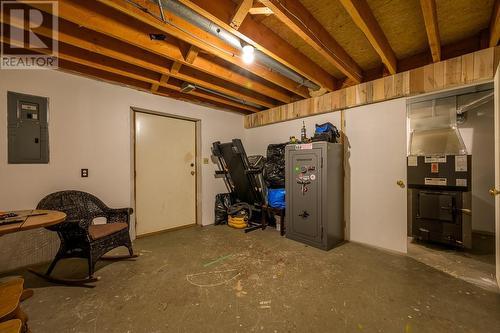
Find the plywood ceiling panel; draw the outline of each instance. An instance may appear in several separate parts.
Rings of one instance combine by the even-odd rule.
[[[368,3],[374,15],[385,34],[390,44],[398,59],[405,58],[422,52],[428,48],[428,42],[426,32],[419,0],[367,0]]]
[[[494,0],[436,0],[438,21],[442,45],[447,45],[466,38],[476,35],[482,30],[489,27]]]
[[[369,69],[380,65],[381,61],[362,32],[359,30],[341,4],[336,0],[335,1],[299,0],[310,12],[325,28],[331,35],[363,69]],[[337,78],[343,78],[344,75],[315,52],[303,41],[299,38],[281,22],[271,15],[263,19],[261,22],[276,32],[301,52],[305,54],[319,64]]]

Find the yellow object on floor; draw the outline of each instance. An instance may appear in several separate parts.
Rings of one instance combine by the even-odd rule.
[[[246,216],[242,217],[236,217],[228,216],[228,225],[231,227],[238,229],[243,229],[247,227],[248,226],[247,222],[247,218]]]

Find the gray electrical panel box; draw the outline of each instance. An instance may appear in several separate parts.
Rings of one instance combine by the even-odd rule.
[[[8,92],[8,163],[13,164],[26,164],[49,163],[48,121],[48,98],[35,96],[12,92]]]
[[[343,170],[343,145],[324,142],[316,142],[308,144],[287,145],[285,151],[286,168],[285,172],[286,190],[286,237],[325,250],[330,249],[344,241],[344,230],[343,187],[344,183]]]

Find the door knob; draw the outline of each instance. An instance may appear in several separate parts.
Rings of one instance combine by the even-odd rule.
[[[191,163],[190,166],[193,167],[196,165],[193,163]]]
[[[403,180],[398,180],[397,183],[398,186],[402,188],[405,188],[405,184]]]
[[[195,171],[191,171],[191,175],[195,175]]]
[[[495,196],[500,194],[500,190],[495,189],[497,188],[493,188],[489,190],[489,194],[492,196]]]

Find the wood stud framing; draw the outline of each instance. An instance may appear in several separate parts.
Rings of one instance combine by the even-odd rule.
[[[58,36],[60,42],[85,50],[91,50],[96,54],[101,55],[133,65],[151,71],[156,72],[161,75],[170,76],[210,89],[223,92],[228,95],[237,97],[243,100],[247,100],[259,105],[267,107],[271,107],[275,106],[271,99],[267,99],[259,96],[250,90],[247,92],[230,89],[224,85],[220,85],[200,79],[197,77],[176,71],[177,67],[180,68],[181,63],[174,62],[171,70],[164,66],[161,66],[159,61],[153,57],[144,54],[140,57],[134,56],[139,50],[130,45],[114,40],[90,31],[81,31],[75,26],[65,21],[60,21],[60,30]],[[6,16],[0,19],[7,19],[12,26],[22,29],[26,27],[22,22],[15,21],[16,19]],[[43,26],[37,29],[37,33],[46,37],[52,37],[52,33],[50,29]],[[186,59],[190,61],[195,60],[194,55],[197,54],[197,49],[192,47],[186,53]],[[156,86],[155,82],[151,87],[152,92]]]
[[[494,8],[492,14],[490,26],[490,35],[489,46],[492,47],[496,46],[499,42],[500,38],[500,0],[495,0]]]
[[[434,62],[439,62],[441,59],[441,45],[438,24],[437,15],[436,4],[435,0],[420,0],[424,20],[430,48],[432,56]]]
[[[239,37],[246,42],[254,46],[259,50],[308,79],[329,91],[335,90],[336,86],[336,80],[331,75],[318,65],[297,50],[275,33],[264,25],[247,16],[240,26],[238,30],[234,29],[230,24],[236,6],[232,0],[219,0],[215,1],[197,0],[179,0],[180,2]]]
[[[234,29],[238,30],[244,19],[245,19],[253,5],[253,0],[240,0],[240,3],[237,8],[236,11],[233,16],[230,24]]]
[[[152,0],[59,0],[59,34],[61,67],[70,71],[81,71],[85,75],[102,79],[109,75],[109,81],[117,82],[159,95],[206,103],[244,113],[256,113],[246,117],[246,126],[251,127],[350,107],[469,83],[480,82],[490,75],[491,63],[498,64],[499,48],[483,49],[488,46],[495,47],[500,41],[500,0],[495,0],[489,29],[483,29],[480,39],[480,46],[476,46],[477,36],[457,46],[441,45],[437,17],[436,0],[419,0],[431,51],[398,60],[366,0],[339,0],[356,25],[360,28],[381,59],[385,69],[363,70],[304,6],[300,0],[177,0],[257,49],[320,87],[319,92],[314,92],[284,75],[257,62],[249,65],[242,62],[240,48],[229,45],[218,38],[169,11],[165,11],[165,22],[160,19],[159,7]],[[281,21],[315,51],[344,74],[346,78],[335,78],[319,65],[296,49],[253,15],[272,15]],[[23,23],[4,15],[0,19],[20,29],[27,29]],[[44,38],[53,38],[51,30],[42,24],[35,32]],[[180,92],[185,81],[200,88],[188,93]],[[165,34],[165,40],[151,40],[150,34]],[[45,11],[46,7],[33,1],[28,5]],[[450,59],[449,58],[483,48],[481,51]],[[434,63],[417,69],[412,68],[430,63],[430,53]],[[261,113],[259,106],[270,109]],[[364,82],[381,76],[378,80]]]
[[[360,83],[363,77],[362,70],[359,66],[326,30],[298,0],[261,0],[259,1],[271,9],[275,16],[333,65],[356,83]]]
[[[251,128],[319,114],[343,110],[358,106],[380,102],[391,99],[416,95],[464,85],[491,81],[500,60],[500,46],[486,49],[469,54],[432,64],[422,67],[342,89],[317,97],[303,100],[250,115],[245,116],[245,128]]]
[[[390,74],[395,74],[397,71],[397,59],[384,33],[380,27],[371,10],[365,0],[340,0],[340,1],[357,26],[361,29],[375,50],[379,55]]]
[[[197,47],[209,53],[213,54],[226,61],[239,67],[244,68],[248,71],[268,81],[303,97],[309,97],[309,92],[305,87],[301,87],[295,82],[274,71],[269,71],[267,68],[256,63],[247,66],[240,57],[240,50],[235,49],[225,43],[216,37],[191,24],[169,12],[165,12],[169,24],[154,19],[147,13],[133,5],[122,0],[96,0],[97,2],[114,9],[145,24],[163,33],[165,33]],[[159,9],[152,3],[146,0],[142,0],[141,5],[150,12],[153,13]],[[62,11],[60,3],[59,11]]]
[[[158,42],[154,42],[149,39],[146,31],[141,31],[131,22],[126,23],[115,20],[96,11],[91,11],[77,3],[72,1],[64,1],[59,4],[59,16],[63,19],[62,23],[67,21],[96,32],[110,37],[109,41],[122,41],[122,46],[126,43],[160,57],[172,60],[178,64],[174,66],[172,73],[168,68],[161,68],[158,72],[161,74],[165,73],[173,76],[180,74],[176,70],[179,64],[187,65],[203,72],[235,84],[250,91],[257,91],[261,94],[286,103],[291,102],[291,97],[279,90],[252,79],[240,73],[233,71],[222,65],[212,61],[204,57],[196,57],[192,64],[186,62],[185,57],[178,45],[168,41]],[[87,42],[83,48],[86,49],[89,47],[97,52],[110,52],[104,43],[96,48]],[[65,29],[60,29],[60,40],[63,37],[70,39],[74,42],[82,39],[69,34],[65,34]],[[133,56],[138,53],[136,49],[131,55],[125,53],[119,57],[135,58],[139,61],[142,56]],[[199,84],[194,77],[178,77],[187,81]],[[113,56],[118,56],[120,51],[112,51]],[[212,86],[207,88],[213,89],[216,87]],[[39,8],[44,10],[44,5]],[[35,7],[38,4],[30,4]],[[263,104],[269,104],[268,101]]]

